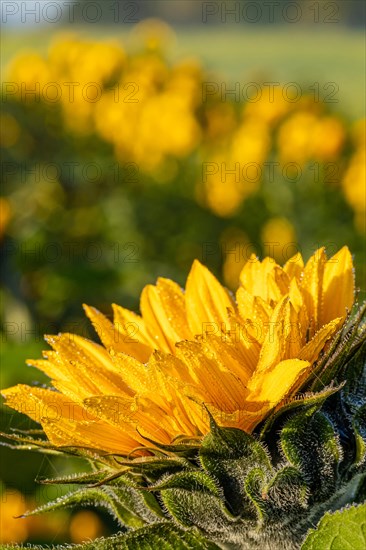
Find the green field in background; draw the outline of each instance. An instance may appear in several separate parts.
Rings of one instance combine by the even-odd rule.
[[[293,82],[299,83],[305,91],[317,81],[321,88],[328,82],[333,82],[338,85],[339,91],[335,97],[339,102],[332,106],[351,118],[359,118],[365,115],[365,101],[366,93],[364,62],[365,60],[363,31],[352,31],[345,29],[333,29],[323,25],[310,30],[306,28],[299,28],[295,25],[282,28],[236,26],[224,26],[210,27],[176,28],[176,42],[169,47],[169,56],[173,59],[188,57],[197,57],[205,68],[217,74],[217,79],[245,84],[251,81],[265,80],[284,83]],[[131,41],[129,31],[117,31],[115,26],[81,27],[74,25],[68,29],[56,28],[51,33],[49,30],[31,31],[4,30],[2,40],[2,60],[5,65],[18,50],[31,48],[45,51],[49,42],[57,31],[66,31],[100,39],[118,38],[129,47]]]

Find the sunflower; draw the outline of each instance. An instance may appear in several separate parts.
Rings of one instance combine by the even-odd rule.
[[[314,367],[325,347],[343,324],[354,302],[354,277],[352,258],[346,246],[328,260],[324,248],[318,249],[305,265],[299,253],[281,267],[270,257],[260,261],[253,255],[247,262],[240,275],[240,285],[235,296],[231,295],[205,266],[195,260],[188,276],[185,291],[173,281],[160,277],[155,285],[146,285],[141,296],[141,316],[114,304],[114,323],[93,307],[85,306],[85,312],[95,327],[102,345],[72,333],[45,337],[53,350],[44,352],[44,360],[28,361],[51,377],[52,387],[48,389],[18,385],[2,391],[8,406],[27,415],[41,424],[50,442],[56,447],[75,446],[93,449],[97,452],[127,455],[136,448],[141,455],[149,454],[148,441],[167,446],[179,438],[201,438],[211,430],[206,410],[224,427],[235,427],[249,433],[272,411],[292,399],[313,373]]]

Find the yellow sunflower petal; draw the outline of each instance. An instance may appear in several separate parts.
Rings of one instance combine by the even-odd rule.
[[[65,369],[64,363],[60,359],[55,352],[48,351],[48,359],[35,360],[27,359],[27,365],[37,368],[43,372],[52,379],[68,381],[68,369]]]
[[[113,366],[108,352],[104,347],[78,335],[67,333],[63,333],[56,336],[55,335],[45,336],[47,342],[60,356],[68,359],[68,361],[75,361],[84,362],[87,364],[92,364],[101,370],[105,369],[109,370],[113,370]]]
[[[265,332],[264,333],[265,325],[256,321],[248,320],[243,322],[239,315],[231,314],[229,319],[230,325],[230,329],[225,336],[238,350],[243,359],[242,360],[246,368],[253,372],[257,366],[261,349],[260,341],[264,340]]]
[[[221,330],[223,325],[227,327],[228,319],[227,308],[234,309],[234,303],[227,290],[223,288],[211,272],[199,262],[195,260],[187,280],[186,289],[186,296],[187,318],[189,327],[193,335],[203,334],[211,323],[215,327]]]
[[[262,402],[267,404],[268,410],[272,408],[276,405],[286,396],[303,373],[305,371],[310,369],[310,362],[297,359],[288,359],[278,363],[271,371],[265,373],[265,377],[256,371],[248,384],[249,393],[247,398],[248,402]]]
[[[43,423],[44,430],[49,440],[56,445],[71,446],[79,446],[91,449],[97,449],[104,452],[126,455],[133,449],[141,445],[143,439],[138,437],[131,437],[124,429],[110,426],[106,423],[100,420],[94,421],[76,421],[63,418],[58,421],[46,420]]]
[[[38,423],[42,423],[45,419],[57,421],[64,417],[74,420],[84,420],[83,411],[81,407],[60,393],[45,389],[21,384],[1,391],[1,393],[6,400],[7,405],[21,413],[27,414],[31,418]]]
[[[23,385],[19,385],[2,391],[8,405],[19,412],[26,414],[37,422],[41,423],[49,440],[57,446],[64,445],[70,446],[77,445],[125,454],[132,448],[141,444],[141,440],[136,439],[125,433],[123,429],[112,428],[95,415],[92,410],[74,402],[58,392]]]
[[[254,323],[258,323],[261,327],[268,322],[273,312],[273,308],[264,300],[259,296],[255,296],[248,292],[244,287],[240,287],[237,292],[236,295],[239,313],[244,321],[250,320]],[[259,332],[264,336],[263,329]],[[259,341],[263,341],[262,337]]]
[[[300,280],[304,268],[304,264],[302,256],[300,252],[289,259],[284,266],[283,269],[286,272],[290,279],[294,279]]]
[[[332,338],[340,327],[343,319],[342,318],[338,318],[333,320],[319,329],[319,330],[307,344],[300,350],[298,354],[298,358],[309,361],[311,364],[317,359],[325,344],[330,338]]]
[[[253,370],[252,366],[248,360],[248,356],[243,349],[235,340],[226,339],[213,335],[204,336],[204,343],[202,346],[204,353],[214,360],[222,370],[229,369],[244,386],[252,374]]]
[[[174,351],[175,342],[193,337],[187,326],[185,307],[185,299],[182,289],[175,283],[167,279],[159,278],[156,286],[150,285],[146,286],[142,292],[140,306],[145,324],[148,328],[150,336],[155,343],[157,348],[166,352],[170,352]]]
[[[322,297],[322,288],[325,265],[327,260],[324,247],[316,251],[306,264],[303,274],[303,278],[301,284],[305,305],[307,309],[309,317],[313,324],[312,335],[315,333],[319,325]]]
[[[261,262],[253,255],[245,265],[240,275],[240,280],[243,287],[252,295],[260,298],[269,305],[278,303],[288,291],[290,280],[286,272],[276,264],[273,258],[267,257]]]
[[[230,412],[224,409],[220,409],[211,404],[207,404],[206,406],[210,413],[218,424],[221,426],[230,427],[235,427],[249,432],[253,430],[255,426],[259,423],[268,412],[268,408],[260,404],[256,403],[251,405],[252,410],[244,409],[238,409],[232,412]],[[209,430],[209,426],[207,422],[206,432]],[[207,416],[206,411],[202,408]]]
[[[57,336],[47,336],[46,340],[52,346],[62,359],[59,363],[59,369],[66,373],[67,377],[67,382],[65,385],[65,376],[61,379],[56,378],[54,382],[56,388],[60,381],[64,389],[69,386],[69,395],[79,394],[83,398],[90,395],[106,392],[111,393],[120,392],[125,393],[129,393],[129,389],[115,365],[109,353],[101,346],[83,338],[75,335],[65,333]]]
[[[128,354],[122,353],[113,353],[111,357],[114,365],[120,376],[124,381],[127,387],[131,390],[131,394],[133,395],[139,392],[144,391],[150,386],[151,388],[151,381],[148,375],[148,371],[147,366]]]
[[[355,288],[353,262],[349,249],[345,246],[329,260],[325,264],[323,284],[323,295],[320,322],[324,324],[337,317],[345,316],[347,311],[350,311],[354,302]]]
[[[267,327],[262,327],[265,332],[265,338],[261,349],[260,356],[256,370],[259,372],[270,370],[284,358],[284,325],[286,318],[286,311],[289,307],[289,298],[285,296],[277,305],[268,323]]]
[[[248,292],[254,296],[259,296],[267,303],[268,299],[267,276],[273,269],[276,264],[274,260],[270,258],[265,258],[261,263],[257,257],[253,254],[244,266],[240,274],[240,281],[242,285]]]
[[[154,348],[154,343],[149,334],[145,325],[144,321],[141,316],[116,304],[112,304],[114,315],[114,325],[119,332],[130,339],[134,342],[137,340],[146,347],[145,350],[145,358],[141,361],[146,361]]]
[[[177,346],[177,354],[182,360],[187,362],[197,379],[198,384],[204,392],[208,400],[217,406],[225,404],[231,410],[235,410],[245,398],[246,393],[245,383],[229,369],[229,365],[224,365],[219,361],[217,357],[206,343],[200,344],[197,342],[180,342]]]
[[[84,304],[84,309],[86,314],[92,322],[97,333],[104,346],[108,349],[112,348],[113,350],[126,353],[135,357],[141,361],[146,361],[151,352],[151,348],[139,341],[137,334],[133,337],[133,333],[138,333],[138,326],[131,326],[131,328],[125,332],[119,330],[100,312],[96,308],[88,306]]]

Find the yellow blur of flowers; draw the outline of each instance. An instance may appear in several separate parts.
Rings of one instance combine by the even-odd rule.
[[[54,391],[19,384],[2,392],[9,406],[26,414],[41,423],[51,443],[57,446],[78,446],[92,448],[96,451],[126,455],[139,446],[139,454],[148,454],[147,441],[170,445],[179,436],[200,437],[209,431],[206,406],[221,425],[237,427],[249,432],[273,410],[298,392],[311,374],[313,366],[325,345],[341,326],[354,301],[354,277],[352,260],[349,249],[345,247],[328,260],[322,247],[304,265],[300,253],[281,267],[269,257],[260,262],[253,254],[240,273],[240,285],[235,295],[231,295],[202,264],[195,261],[188,276],[185,291],[171,280],[159,278],[156,285],[146,285],[141,296],[141,316],[114,304],[114,324],[93,307],[85,306],[86,313],[93,324],[103,344],[99,345],[79,336],[68,334],[45,337],[54,350],[44,352],[44,360],[28,361],[43,371],[51,378]]]
[[[357,139],[348,162],[350,131],[344,120],[329,110],[326,103],[308,93],[298,98],[290,97],[285,87],[258,86],[255,96],[223,100],[221,87],[216,83],[216,92],[205,97],[208,76],[197,61],[191,60],[169,63],[165,54],[166,46],[174,40],[174,31],[158,20],[145,20],[135,26],[131,36],[135,49],[131,54],[117,39],[98,41],[65,34],[57,35],[46,56],[31,52],[19,54],[10,64],[7,76],[9,97],[29,103],[45,103],[47,110],[60,109],[66,131],[79,135],[96,135],[113,147],[115,159],[120,163],[136,163],[141,173],[153,176],[150,181],[169,183],[177,172],[177,160],[191,158],[196,162],[197,175],[192,182],[196,200],[222,218],[235,216],[246,199],[261,190],[268,178],[268,163],[276,163],[279,178],[288,164],[293,166],[294,173],[306,172],[313,178],[320,165],[331,164],[324,172],[328,175],[336,170],[345,198],[355,212],[355,223],[357,230],[363,231],[365,213],[364,174],[364,149]],[[7,115],[4,147],[10,147],[18,140],[21,130],[18,123]]]
[[[0,543],[6,544],[11,543],[21,543],[26,541],[31,538],[36,539],[40,536],[48,535],[53,539],[58,536],[67,534],[68,514],[64,511],[57,512],[51,515],[46,524],[43,520],[36,516],[20,517],[30,509],[36,503],[17,490],[12,488],[4,488],[0,495]]]
[[[240,120],[236,120],[229,108],[210,104],[206,112],[207,122],[207,130],[203,138],[204,144],[202,177],[197,182],[197,197],[219,216],[228,217],[235,215],[243,202],[247,197],[259,191],[268,173],[268,162],[278,166],[280,172],[288,165],[297,165],[296,170],[301,171],[303,166],[309,162],[327,163],[336,161],[342,153],[347,133],[344,123],[337,117],[326,112],[325,108],[309,96],[305,96],[295,103],[286,101],[284,88],[277,88],[271,92],[264,86],[260,91],[259,99],[254,101],[249,98],[243,107]]]
[[[356,149],[343,179],[342,184],[344,194],[347,201],[351,206],[355,213],[355,224],[358,230],[362,233],[366,233],[366,149],[366,120],[361,120],[354,126],[354,138]]]
[[[78,134],[91,134],[95,132],[114,146],[116,158],[121,161],[127,158],[139,164],[140,168],[147,171],[158,168],[168,154],[180,158],[190,153],[195,147],[200,137],[200,128],[194,112],[200,92],[201,70],[195,62],[186,62],[170,67],[162,57],[159,48],[151,48],[150,39],[146,42],[147,52],[128,57],[119,41],[91,41],[61,34],[51,45],[46,58],[37,53],[24,53],[15,58],[8,69],[8,77],[14,87],[13,93],[26,101],[42,101],[51,106],[60,106],[67,129]]]
[[[268,250],[271,256],[278,261],[287,256],[288,258],[288,252],[291,248],[296,247],[296,234],[295,229],[288,219],[281,217],[273,217],[268,220],[263,227],[261,233],[261,239],[265,250]]]
[[[229,149],[211,150],[209,157],[211,159],[203,163],[202,178],[205,201],[214,212],[220,216],[232,216],[246,197],[258,190],[260,186],[262,166],[269,152],[270,140],[267,124],[258,119],[248,118],[234,131],[229,144]]]
[[[9,200],[4,197],[0,197],[0,243],[5,233],[7,227],[11,219],[12,215],[12,209]]]
[[[78,544],[98,538],[105,534],[105,527],[96,513],[90,510],[82,510],[73,515],[70,524],[70,533],[71,543]]]
[[[24,518],[20,519],[16,516],[20,516],[26,512],[26,504],[24,496],[19,491],[7,489],[0,496],[0,543],[21,543],[27,539],[29,531],[29,518]]]
[[[308,160],[316,160],[325,162],[336,159],[342,148],[345,138],[345,130],[341,121],[335,117],[312,111],[310,109],[295,111],[280,127],[278,138],[279,156],[283,163],[290,162],[295,162],[303,166]]]

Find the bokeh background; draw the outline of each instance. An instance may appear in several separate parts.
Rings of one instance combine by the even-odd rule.
[[[354,253],[360,301],[365,295],[365,153],[364,4],[358,0],[277,2],[203,2],[196,0],[77,2],[2,2],[1,222],[0,227],[2,272],[1,387],[22,383],[45,384],[45,377],[25,364],[26,358],[38,358],[46,346],[41,336],[62,330],[95,337],[83,315],[81,303],[92,304],[110,316],[113,301],[137,311],[139,295],[144,285],[163,275],[184,283],[194,257],[202,261],[230,288],[236,288],[239,272],[251,253],[272,256],[281,264],[299,250],[306,259],[323,243],[331,256],[346,243]],[[23,453],[2,447],[1,456],[0,542],[79,542],[118,530],[104,514],[86,509],[18,520],[12,518],[68,490],[36,484],[35,479],[66,474],[82,467],[78,462],[30,453]],[[35,428],[28,420],[1,407],[1,430]]]

